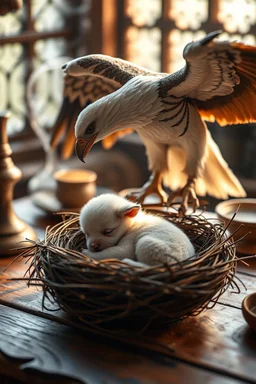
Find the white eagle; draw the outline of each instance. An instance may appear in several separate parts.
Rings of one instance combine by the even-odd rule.
[[[105,145],[110,145],[122,131],[126,133],[133,129],[139,134],[146,148],[149,167],[152,173],[150,179],[138,192],[137,200],[141,202],[149,193],[158,193],[162,200],[166,200],[166,194],[162,188],[162,183],[173,191],[169,197],[169,201],[179,194],[182,198],[180,209],[182,213],[186,212],[189,202],[195,210],[199,205],[198,196],[208,194],[220,199],[225,199],[229,196],[241,197],[246,195],[244,189],[223,158],[204,121],[216,121],[221,125],[256,122],[256,47],[250,46],[235,42],[221,41],[215,39],[221,32],[215,31],[198,41],[189,43],[184,49],[183,56],[186,62],[182,69],[172,74],[156,73],[123,60],[103,55],[90,55],[70,61],[63,67],[65,74],[65,97],[61,112],[54,129],[52,139],[52,146],[56,146],[63,132],[65,119],[69,121],[69,126],[75,126],[76,146],[77,155],[83,162],[94,143],[105,139]],[[74,145],[72,127],[68,132],[63,153],[68,154]]]

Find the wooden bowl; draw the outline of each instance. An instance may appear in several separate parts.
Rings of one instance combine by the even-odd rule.
[[[237,243],[237,250],[239,253],[251,255],[256,253],[256,199],[245,198],[243,199],[233,199],[225,201],[220,203],[216,206],[215,211],[220,219],[222,219],[225,223],[227,225],[234,214],[236,214],[231,223],[228,229],[229,233],[234,234],[234,239],[237,240],[241,239],[245,235],[247,235],[242,241]],[[237,233],[234,232],[241,226]]]
[[[64,207],[71,208],[80,208],[92,198],[96,195],[96,181],[97,177],[96,173],[90,170],[84,169],[63,169],[54,173],[54,177],[56,181],[57,185],[56,190],[56,196],[59,201]]]
[[[256,292],[253,293],[245,297],[242,303],[242,312],[245,319],[249,326],[255,331],[256,331]]]

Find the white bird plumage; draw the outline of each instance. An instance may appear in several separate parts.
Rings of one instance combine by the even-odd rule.
[[[221,32],[214,32],[199,41],[188,44],[185,48],[183,54],[186,64],[181,70],[171,75],[152,72],[128,62],[102,55],[91,55],[70,61],[64,69],[69,82],[71,77],[81,82],[86,74],[87,82],[92,78],[98,81],[99,97],[90,105],[83,109],[76,121],[75,130],[77,140],[76,147],[78,156],[82,161],[95,142],[106,139],[110,135],[118,135],[120,131],[132,128],[137,131],[146,147],[149,165],[152,174],[151,181],[146,184],[138,197],[143,200],[149,192],[159,192],[164,199],[164,194],[161,188],[161,182],[172,189],[180,191],[183,197],[181,208],[184,213],[187,208],[188,200],[192,200],[195,209],[198,205],[196,194],[203,195],[207,194],[223,199],[229,196],[245,196],[245,191],[223,158],[217,145],[213,140],[203,120],[216,121],[223,125],[256,121],[256,47],[247,46],[240,43],[222,42],[214,39]],[[76,98],[85,101],[85,93],[76,87]],[[53,145],[56,145],[60,130],[56,127],[53,136]],[[66,89],[66,96],[74,98],[74,86]]]

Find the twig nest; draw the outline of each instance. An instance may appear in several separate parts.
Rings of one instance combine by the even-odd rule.
[[[85,242],[84,235],[79,229],[79,214],[64,215],[62,222],[47,230],[45,240],[40,242],[30,242],[20,256],[31,258],[31,263],[27,273],[29,284],[43,286],[43,305],[46,305],[45,297],[55,302],[65,311],[83,322],[87,327],[95,329],[120,329],[132,324],[144,329],[153,322],[161,323],[178,321],[188,316],[196,315],[206,308],[212,307],[217,301],[220,295],[232,284],[236,267],[235,244],[231,238],[227,238],[222,223],[213,223],[202,216],[189,216],[181,218],[172,213],[155,209],[150,211],[156,213],[183,229],[193,243],[196,250],[195,257],[176,264],[167,263],[152,267],[138,268],[124,263],[115,259],[96,261],[91,259],[81,252]],[[237,284],[233,283],[238,289]]]

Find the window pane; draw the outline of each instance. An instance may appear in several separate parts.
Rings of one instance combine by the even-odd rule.
[[[126,41],[126,59],[137,64],[155,71],[161,71],[161,31],[157,28],[148,29],[144,28],[139,29],[134,26],[127,28],[125,37]]]
[[[131,18],[133,24],[137,26],[153,26],[157,20],[161,18],[162,10],[162,0],[126,0],[126,8],[125,6],[127,16]]]
[[[236,34],[230,34],[226,32],[225,31],[222,35],[221,33],[221,39],[224,40],[236,41],[240,41],[246,44],[251,45],[256,45],[256,36],[251,34],[244,35]]]
[[[65,39],[61,38],[57,38],[55,39],[40,40],[35,43],[35,59],[37,63],[40,63],[48,61],[56,57],[64,56],[67,51],[67,42]]]
[[[1,110],[10,110],[11,116],[8,122],[8,134],[14,134],[26,128],[27,107],[25,93],[25,85],[30,74],[38,67],[46,62],[50,62],[58,57],[67,56],[67,51],[71,52],[75,57],[79,44],[79,49],[83,55],[86,49],[84,42],[85,30],[88,26],[90,6],[90,0],[23,0],[23,6],[18,12],[10,13],[5,16],[0,17],[0,87],[1,91],[0,106]],[[51,85],[52,75],[48,74],[49,87],[47,91],[46,88],[40,89],[44,106],[44,112],[45,121],[52,122],[53,108],[58,112],[57,98],[56,93],[59,92],[58,103],[62,95],[62,77],[60,77],[54,91]],[[80,32],[74,39],[75,30]],[[42,78],[42,84],[45,84],[46,78]],[[39,110],[42,111],[42,106],[39,104]],[[71,27],[73,22],[76,28]],[[47,37],[43,34],[47,31]],[[61,64],[58,71],[61,72]],[[9,37],[12,43],[7,40]],[[41,87],[37,83],[36,87]]]
[[[0,110],[11,110],[12,115],[8,123],[8,131],[12,133],[20,131],[24,128],[25,105],[24,98],[24,79],[25,73],[24,50],[21,44],[7,44],[0,47],[0,87],[1,91],[0,104]]]
[[[22,31],[23,29],[24,9],[22,8],[17,12],[13,13],[9,13],[4,16],[0,16],[0,36],[14,35]]]
[[[182,30],[187,29],[191,29],[195,30],[200,28],[202,24],[208,19],[208,0],[169,0],[169,18],[175,22],[176,27],[182,29]]]
[[[33,78],[33,87],[29,87],[30,103],[30,107],[33,114],[34,118],[39,126],[46,128],[51,127],[55,120],[60,107],[62,101],[63,79],[63,74],[61,68],[63,64],[67,62],[71,58],[65,57],[54,60],[51,60],[51,68],[45,65],[40,67],[40,72],[34,73]]]
[[[256,20],[256,0],[219,0],[219,4],[217,16],[218,21],[223,24],[225,30],[230,33],[238,32],[241,33],[245,33],[249,32],[251,27],[255,24]]]
[[[45,1],[39,0],[34,0],[32,4],[32,13],[34,20],[34,26],[36,31],[41,32],[50,31],[54,30],[61,29],[65,26],[65,13],[62,11],[66,8],[65,0],[62,5],[62,7],[59,1],[43,0]]]

